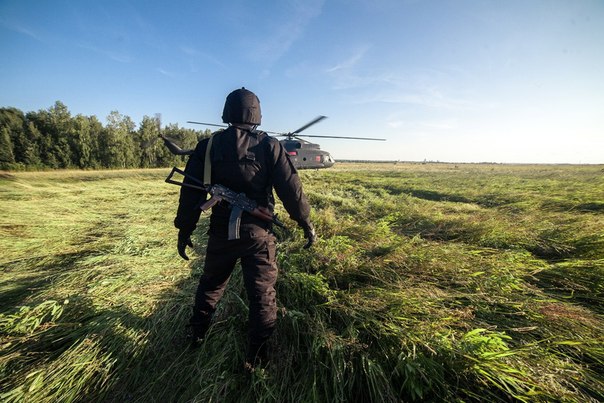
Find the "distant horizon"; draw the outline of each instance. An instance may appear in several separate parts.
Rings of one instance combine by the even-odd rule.
[[[407,163],[412,164],[438,164],[471,165],[576,165],[580,166],[589,165],[591,166],[604,165],[604,163],[565,163],[545,162],[541,163],[533,162],[490,162],[486,161],[476,162],[465,162],[443,161],[429,160],[425,161],[405,160],[365,160],[343,159],[336,159],[336,163],[391,163],[395,164],[399,163],[403,164]]]
[[[604,165],[604,156],[601,162],[531,162],[510,162],[506,161],[500,162],[490,161],[464,161],[462,162],[434,160],[428,160],[426,162],[460,164],[495,164],[536,165]],[[342,162],[346,161],[355,162],[400,162],[421,163],[425,160],[405,160],[393,158],[387,159],[377,157],[372,159],[352,158],[335,158],[336,162]],[[166,122],[162,117],[162,126],[173,125],[177,125],[182,128],[189,128],[199,131],[203,131],[207,129],[214,131],[210,125],[192,125],[187,122]],[[61,102],[69,108],[69,106],[60,100],[55,100],[52,105],[46,107],[42,107],[35,110],[24,110],[15,106],[7,105],[0,105],[0,108],[14,108],[26,114],[30,112],[37,112],[41,110],[47,110],[57,102]],[[131,118],[138,127],[144,116],[153,117],[159,113],[144,113],[141,117],[141,121],[137,121],[129,114],[113,108],[110,112],[116,111],[123,115]],[[104,116],[100,116],[97,114],[91,114],[75,113],[70,110],[72,116],[80,115],[97,118],[101,123],[106,124],[108,115]],[[306,140],[318,145],[322,141],[330,140],[331,142],[338,139],[323,139],[320,141],[315,141]],[[262,126],[259,126],[258,130],[263,130]],[[222,124],[222,122],[217,122],[216,125]],[[334,148],[338,148],[338,145],[334,145]],[[299,137],[305,137],[303,134]],[[370,134],[365,136],[372,136]]]
[[[483,164],[506,165],[604,165],[604,158],[602,162],[512,162],[502,161],[504,162],[488,161],[461,161],[424,159],[420,160],[384,159],[376,158],[372,159],[346,158],[335,158],[336,163],[340,162],[361,163],[404,163],[423,164],[427,163],[450,164]],[[69,110],[69,106],[60,100],[56,100],[51,106],[34,110],[30,110],[26,111],[16,107],[7,105],[5,106],[0,105],[0,108],[14,108],[25,114],[32,112],[37,112],[41,110],[48,110],[58,102],[63,103]],[[208,129],[214,131],[209,125],[192,125],[191,129],[202,132]],[[90,115],[80,114],[84,116],[97,118],[102,124],[106,125],[108,116],[100,117],[95,114]],[[189,128],[177,122],[166,122],[162,120],[162,128],[171,125],[176,125],[181,128]],[[138,129],[141,122],[134,120],[129,114],[113,109],[123,115],[132,119]],[[305,140],[321,146],[321,141],[312,140]],[[154,117],[157,113],[145,114],[142,116]],[[69,111],[73,117],[79,114]],[[332,151],[321,148],[322,150],[330,152]],[[299,137],[305,137],[303,134]],[[261,126],[258,130],[262,130]]]

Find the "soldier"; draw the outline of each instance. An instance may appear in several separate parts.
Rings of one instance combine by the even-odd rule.
[[[221,184],[256,201],[259,207],[268,209],[272,213],[274,206],[273,188],[291,217],[302,229],[307,240],[306,249],[315,242],[316,236],[309,218],[310,207],[302,188],[297,172],[279,141],[256,129],[261,122],[260,102],[256,95],[244,87],[232,92],[227,96],[222,116],[223,122],[229,124],[229,128],[214,133],[210,139],[201,140],[186,164],[185,172],[193,177],[211,179],[211,184]],[[209,235],[204,268],[196,293],[193,314],[190,320],[194,345],[198,345],[203,339],[208,329],[217,304],[221,298],[236,263],[240,258],[244,282],[249,302],[249,322],[246,364],[252,367],[267,359],[266,343],[275,328],[277,311],[275,285],[277,274],[275,237],[271,230],[271,223],[255,217],[244,212],[241,218],[239,239],[228,240],[229,206],[221,202],[213,207],[210,219]],[[206,198],[206,192],[182,186],[175,225],[178,229],[178,252],[182,258],[188,260],[185,249],[192,244],[190,236],[196,227],[200,214],[199,206]]]

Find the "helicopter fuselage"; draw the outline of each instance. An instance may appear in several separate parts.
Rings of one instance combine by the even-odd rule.
[[[334,165],[335,161],[329,152],[320,149],[318,144],[308,142],[297,138],[280,140],[295,168],[298,169],[319,169],[332,167]]]

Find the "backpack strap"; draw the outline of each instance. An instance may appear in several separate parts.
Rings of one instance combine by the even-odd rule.
[[[212,134],[208,142],[205,154],[204,163],[204,175],[203,182],[205,186],[207,186],[211,184],[211,161],[210,154],[212,143],[214,136],[214,134]]]

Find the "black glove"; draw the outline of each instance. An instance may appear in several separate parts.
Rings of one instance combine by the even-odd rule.
[[[304,246],[303,248],[305,249],[309,249],[315,242],[317,238],[315,231],[311,223],[309,226],[304,228],[304,236],[307,240],[307,242]]]
[[[191,233],[187,231],[180,229],[178,235],[178,241],[177,246],[179,255],[185,260],[189,260],[189,258],[186,254],[186,246],[193,247],[193,245],[190,237]]]

